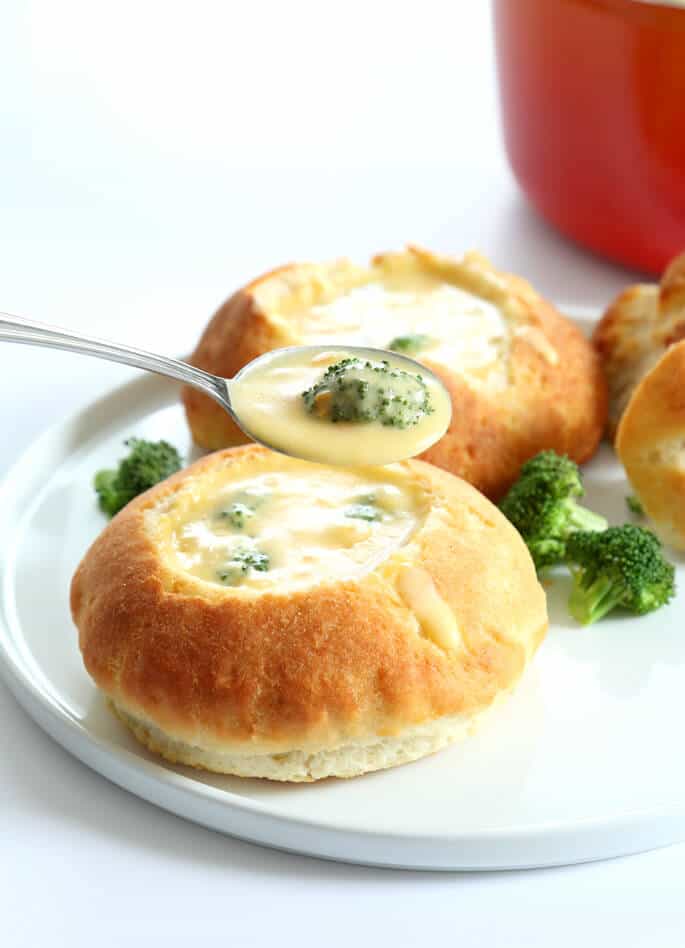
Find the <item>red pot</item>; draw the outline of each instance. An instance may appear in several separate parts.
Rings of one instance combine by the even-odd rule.
[[[670,259],[685,248],[685,5],[637,0],[494,0],[498,69],[507,154],[518,182],[535,207],[563,232],[600,253],[637,268],[659,273]]]

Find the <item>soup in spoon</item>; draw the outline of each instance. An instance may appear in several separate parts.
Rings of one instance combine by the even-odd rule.
[[[272,351],[248,364],[228,385],[232,409],[237,420],[250,436],[276,450],[308,460],[340,466],[356,466],[386,464],[419,454],[440,438],[448,428],[451,417],[451,399],[444,386],[432,372],[410,359],[382,350],[341,347],[307,346]]]

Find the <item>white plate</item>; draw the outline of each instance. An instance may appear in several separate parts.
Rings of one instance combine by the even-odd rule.
[[[544,866],[609,857],[664,845],[685,837],[685,763],[680,748],[680,726],[685,717],[685,568],[679,560],[680,595],[669,607],[643,618],[613,618],[586,630],[577,627],[565,612],[566,580],[557,578],[549,590],[552,628],[515,696],[495,710],[474,737],[423,761],[349,781],[329,780],[314,785],[289,785],[208,775],[162,763],[142,749],[109,713],[82,666],[68,608],[68,584],[77,562],[106,521],[97,509],[91,484],[93,472],[121,456],[123,439],[131,434],[168,439],[189,452],[189,441],[174,385],[152,376],[121,388],[39,439],[8,475],[0,500],[3,602],[0,635],[0,669],[20,703],[44,729],[87,765],[146,800],[211,828],[263,844],[308,854],[367,864],[432,869],[484,869]],[[626,519],[624,478],[607,448],[586,470],[589,504],[617,523]]]

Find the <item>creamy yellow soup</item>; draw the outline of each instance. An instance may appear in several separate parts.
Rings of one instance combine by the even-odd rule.
[[[499,307],[471,293],[445,282],[439,275],[428,272],[412,271],[408,273],[390,274],[372,283],[352,288],[330,301],[309,307],[296,314],[299,334],[304,344],[323,344],[327,342],[387,349],[394,342],[419,337],[415,347],[397,350],[463,372],[478,372],[496,364],[508,342],[509,328]]]
[[[170,512],[170,531],[166,545],[173,566],[212,584],[258,591],[285,590],[305,587],[330,580],[352,579],[372,570],[409,539],[424,514],[422,496],[417,489],[393,473],[393,468],[351,472],[343,469],[328,469],[293,463],[291,470],[265,471],[228,484],[218,485],[206,494],[184,500],[180,513]]]
[[[393,407],[397,398],[409,404],[408,415],[411,423],[400,425],[387,415],[371,420],[341,420],[329,412],[331,392],[320,392],[308,401],[305,393],[315,388],[329,368],[356,354],[352,351],[315,347],[298,349],[275,351],[249,365],[234,379],[228,382],[231,402],[237,417],[248,434],[273,448],[308,460],[340,466],[382,465],[419,454],[440,438],[448,428],[451,417],[451,400],[443,385],[430,373],[418,367],[415,374],[412,365],[388,352],[359,359],[355,379],[373,393],[382,391]],[[383,368],[381,360],[387,362],[387,370]]]

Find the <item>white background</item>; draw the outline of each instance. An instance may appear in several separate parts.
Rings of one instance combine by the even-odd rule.
[[[476,246],[505,268],[520,272],[555,298],[600,308],[634,275],[602,262],[562,240],[528,210],[508,170],[500,138],[489,6],[484,0],[330,2],[192,2],[4,0],[0,16],[0,308],[173,354],[190,350],[210,313],[233,288],[266,268],[294,259],[350,255],[359,259],[409,240],[454,253]],[[518,873],[440,875],[355,868],[271,852],[210,833],[145,804],[87,770],[44,736],[0,685],[0,943],[9,947],[221,943],[236,945],[412,945],[436,940],[468,946],[681,946],[685,939],[685,846],[594,865]],[[5,346],[0,350],[1,473],[41,430],[130,374],[120,367],[53,352]]]

